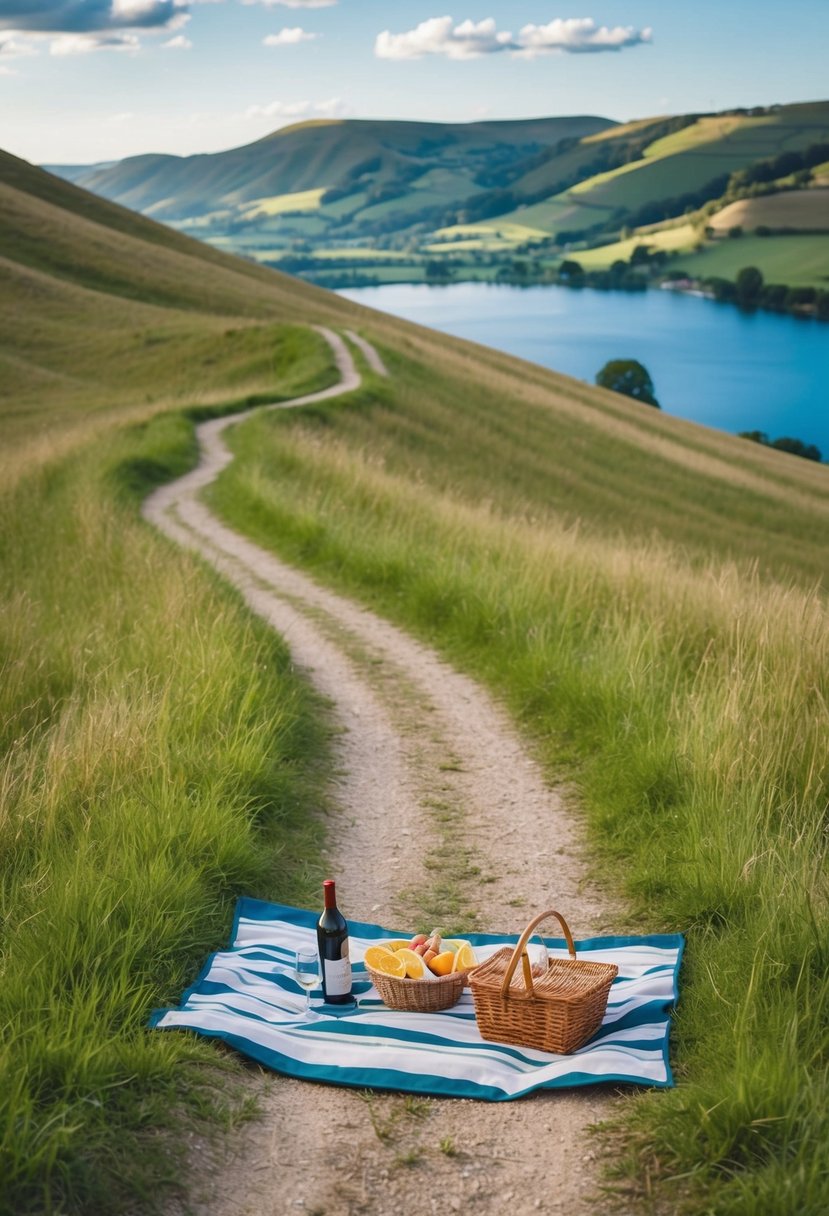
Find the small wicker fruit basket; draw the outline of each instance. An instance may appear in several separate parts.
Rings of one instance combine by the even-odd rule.
[[[606,1009],[610,987],[618,972],[616,965],[578,960],[571,932],[564,918],[551,909],[540,914],[527,926],[514,949],[505,946],[472,972],[469,979],[479,1031],[483,1039],[528,1047],[556,1054],[569,1054],[586,1042],[600,1026]],[[533,975],[526,950],[527,942],[539,924],[550,917],[556,917],[562,927],[570,955],[570,959],[550,959],[544,973]],[[522,975],[515,973],[520,959],[522,963]]]
[[[366,970],[374,986],[385,1005],[392,1009],[410,1012],[438,1012],[449,1008],[457,1003],[468,981],[469,971],[452,972],[445,976],[428,979],[400,978],[383,973],[366,964]]]

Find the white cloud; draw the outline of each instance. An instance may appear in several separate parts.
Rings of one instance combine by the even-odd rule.
[[[98,35],[94,34],[64,34],[52,40],[49,46],[49,54],[55,56],[67,56],[100,51],[138,51],[141,47],[140,41],[135,35],[127,34]]]
[[[520,54],[525,57],[532,57],[556,51],[575,53],[614,51],[651,41],[652,31],[649,27],[638,31],[631,26],[619,26],[612,28],[597,25],[593,18],[557,18],[544,25],[528,24],[522,28],[517,39]]]
[[[453,17],[447,16],[427,19],[412,30],[399,34],[394,34],[387,30],[378,35],[375,44],[375,53],[379,58],[398,59],[417,59],[427,55],[444,55],[452,59],[467,59],[508,49],[512,44],[511,33],[497,31],[495,19],[489,18],[476,23],[469,19],[453,27]]]
[[[24,57],[37,54],[37,49],[32,40],[14,30],[0,30],[0,57],[6,59]],[[12,74],[12,69],[7,67],[3,74]]]
[[[175,50],[191,50],[193,45],[192,41],[183,35],[177,35],[161,44],[162,49]]]
[[[275,7],[285,7],[291,9],[318,9],[331,7],[337,4],[339,0],[240,0],[243,4],[248,6],[258,4],[268,8]]]
[[[153,23],[161,17],[165,24],[169,19],[169,4],[163,3],[159,4],[157,0],[112,0],[110,23],[115,26],[124,27]]]
[[[315,33],[308,32],[299,27],[286,27],[277,33],[266,36],[263,40],[263,46],[278,47],[297,44],[315,39],[320,36]]]
[[[305,100],[290,102],[279,100],[263,105],[252,105],[243,113],[246,119],[265,118],[299,119],[313,117],[338,117],[345,113],[345,106],[340,98],[335,97],[319,102]]]
[[[388,30],[377,35],[374,54],[381,59],[418,59],[428,55],[440,55],[456,60],[506,52],[528,58],[555,52],[575,53],[613,51],[650,41],[652,32],[649,28],[638,31],[631,26],[610,28],[598,25],[592,18],[557,18],[544,25],[527,24],[514,39],[510,31],[499,31],[493,17],[478,21],[466,20],[456,26],[451,16],[428,18],[410,31],[395,34]]]

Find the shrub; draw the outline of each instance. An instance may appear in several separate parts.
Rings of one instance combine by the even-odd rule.
[[[655,398],[653,382],[645,367],[634,359],[615,359],[607,362],[596,376],[596,384],[600,386],[633,398],[643,403],[659,408],[659,404]]]

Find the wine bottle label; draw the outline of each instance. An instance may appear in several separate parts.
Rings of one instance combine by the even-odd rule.
[[[350,961],[347,957],[339,960],[324,959],[324,975],[326,996],[334,996],[350,994],[352,985],[352,971]]]

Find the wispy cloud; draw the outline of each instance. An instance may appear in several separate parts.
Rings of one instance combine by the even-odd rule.
[[[313,117],[326,117],[330,118],[342,116],[346,108],[341,98],[334,97],[318,102],[307,100],[289,102],[281,100],[276,100],[264,105],[251,105],[245,112],[244,116],[248,119],[266,118],[291,119],[299,119]]]
[[[316,39],[320,35],[306,31],[300,27],[286,27],[275,34],[267,35],[263,40],[263,45],[271,47],[280,47],[297,44]]]
[[[37,53],[34,44],[24,36],[20,36],[16,31],[4,30],[0,32],[0,57],[7,59],[29,56]],[[4,74],[13,74],[13,70],[7,67]]]
[[[175,50],[188,50],[192,49],[193,45],[192,41],[183,35],[177,35],[161,44],[162,49]]]
[[[53,56],[69,56],[101,51],[139,51],[141,45],[138,38],[132,34],[89,34],[64,34],[52,40],[49,45],[49,53]]]
[[[652,41],[652,30],[648,27],[638,30],[631,26],[598,26],[592,18],[557,18],[544,25],[528,24],[522,28],[516,40],[519,54],[525,57],[531,57],[557,51],[572,53],[582,53],[616,51]]]
[[[259,5],[270,8],[273,7],[285,7],[291,9],[321,9],[335,6],[339,0],[240,0],[245,5]]]
[[[427,19],[411,30],[395,34],[388,30],[378,33],[375,44],[376,57],[390,59],[419,59],[429,55],[437,55],[456,60],[477,58],[481,56],[506,52],[528,58],[555,52],[577,53],[614,51],[651,41],[652,31],[648,28],[637,30],[633,26],[599,27],[592,18],[557,18],[544,25],[527,24],[514,38],[510,31],[499,31],[494,18],[486,18],[480,21],[466,20],[456,25],[451,15]]]
[[[378,35],[375,44],[375,53],[379,58],[398,59],[416,59],[428,55],[442,55],[452,59],[466,59],[510,49],[513,45],[511,33],[497,31],[495,19],[490,18],[477,22],[468,19],[455,27],[452,16],[429,18],[411,30],[396,35],[387,30]]]

